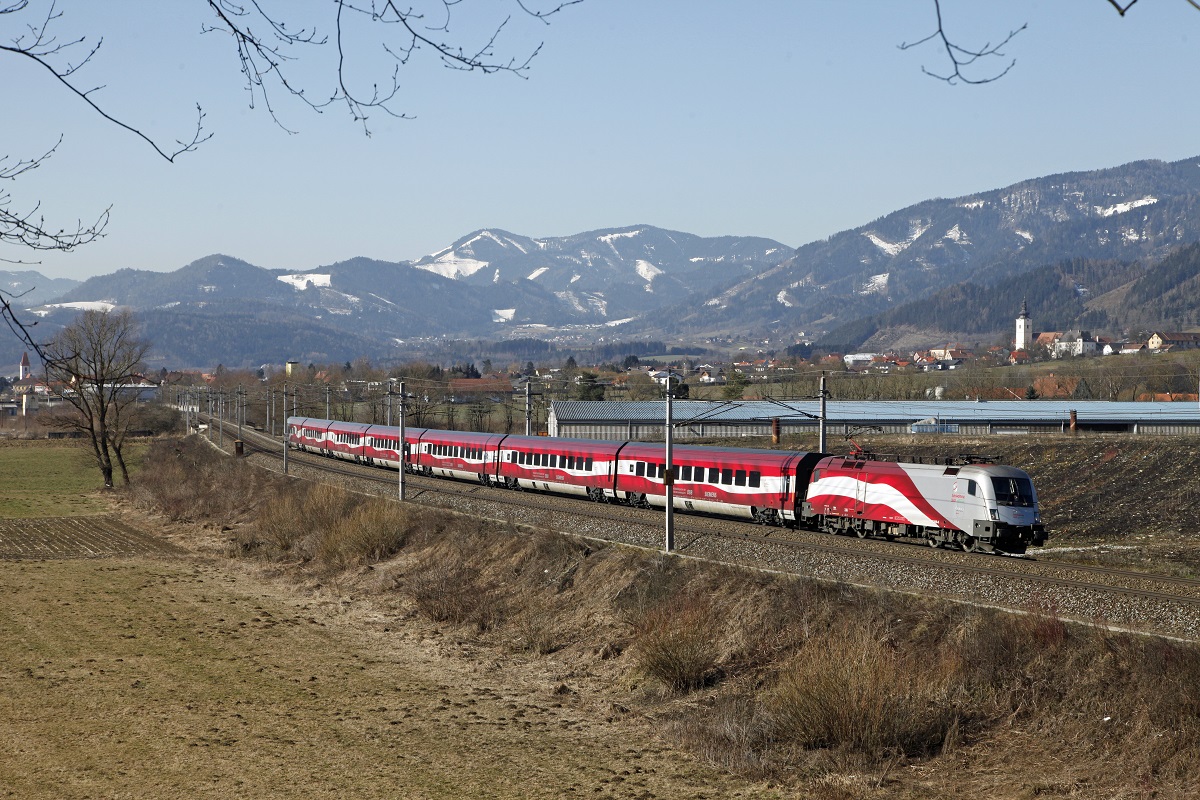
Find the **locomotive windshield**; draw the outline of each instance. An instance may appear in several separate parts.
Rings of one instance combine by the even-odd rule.
[[[1033,506],[1035,502],[1032,484],[1028,478],[1002,477],[992,477],[992,483],[998,505],[1007,506]]]

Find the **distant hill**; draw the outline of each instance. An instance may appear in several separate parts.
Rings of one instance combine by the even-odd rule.
[[[293,358],[315,361],[398,357],[412,340],[440,337],[480,338],[549,335],[560,329],[608,330],[740,274],[761,271],[793,251],[772,240],[746,237],[707,238],[644,226],[534,240],[502,231],[479,231],[420,261],[393,263],[357,258],[304,272],[264,269],[228,255],[209,255],[169,274],[128,269],[89,279],[47,305],[34,308],[48,332],[75,312],[71,305],[101,302],[132,308],[143,318],[158,361],[174,365],[254,365]]]
[[[964,281],[985,287],[1065,259],[1153,262],[1182,244],[1200,241],[1200,157],[1177,162],[1141,161],[1110,169],[1055,175],[957,198],[930,200],[902,209],[862,226],[799,248],[793,256],[754,276],[730,284],[698,304],[680,305],[659,315],[662,327],[676,331],[824,332],[938,293]],[[937,329],[938,321],[929,317],[915,324]]]
[[[888,349],[909,341],[916,332],[926,341],[966,340],[987,343],[1011,341],[1016,313],[1026,302],[1037,331],[1087,330],[1093,334],[1121,338],[1127,332],[1144,334],[1154,330],[1190,330],[1200,325],[1200,243],[1180,247],[1161,260],[1145,262],[1074,259],[1041,268],[988,285],[960,283],[925,298],[876,315],[855,320],[833,330],[816,343],[820,348],[838,351]]]
[[[10,271],[0,270],[0,290],[6,293],[10,299],[15,298],[14,302],[26,307],[38,305],[52,301],[73,288],[79,285],[79,281],[68,279],[51,279],[33,270],[19,271]]]
[[[48,334],[76,311],[65,305],[104,302],[133,308],[144,318],[158,361],[173,366],[247,366],[293,358],[316,361],[403,358],[414,346],[440,353],[446,340],[544,339],[580,346],[638,339],[679,343],[723,336],[753,337],[782,349],[804,337],[835,349],[972,336],[984,341],[1006,336],[1024,298],[1040,325],[1118,333],[1132,325],[1180,327],[1196,323],[1197,283],[1190,245],[1200,241],[1200,161],[1199,157],[1171,163],[1147,160],[1109,169],[1053,175],[957,198],[928,200],[795,250],[773,240],[753,237],[704,237],[643,225],[604,229],[569,236],[535,238],[497,229],[477,230],[437,252],[409,263],[355,258],[307,271],[267,270],[226,255],[211,255],[169,273],[123,270],[67,288],[56,298],[29,296]],[[11,347],[0,341],[0,364],[6,363]]]

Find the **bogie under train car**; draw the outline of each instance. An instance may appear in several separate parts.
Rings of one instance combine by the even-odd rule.
[[[655,444],[554,438],[405,428],[405,469],[418,474],[478,481],[484,484],[585,496],[596,501],[662,508],[670,495],[675,509],[744,518],[766,524],[799,527],[862,537],[920,538],[932,546],[955,546],[967,551],[1024,553],[1029,546],[1041,546],[1048,536],[1039,514],[1036,494],[1028,474],[1017,468],[984,463],[939,465],[876,460],[860,454],[844,457],[825,454],[744,448],[683,446],[673,449],[671,474],[667,471],[663,447]],[[399,463],[399,428],[293,417],[288,420],[289,444],[301,450],[395,469]]]

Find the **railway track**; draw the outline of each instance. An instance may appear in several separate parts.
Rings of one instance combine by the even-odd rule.
[[[1149,630],[1200,639],[1200,580],[1098,566],[1070,564],[1042,559],[971,554],[879,540],[862,540],[809,531],[767,528],[747,522],[676,512],[676,554],[895,590],[946,595],[979,604],[1048,612],[1135,629]],[[411,501],[452,508],[494,518],[535,522],[574,534],[586,527],[587,535],[650,547],[662,544],[662,513],[615,504],[596,504],[577,498],[533,492],[520,492],[457,481],[406,474],[406,497]],[[289,461],[296,466],[371,484],[384,496],[399,483],[395,472],[290,450]],[[255,431],[242,431],[246,454],[281,462],[282,442]]]

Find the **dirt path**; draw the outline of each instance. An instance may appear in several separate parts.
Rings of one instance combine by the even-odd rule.
[[[696,798],[778,796],[773,791],[737,784],[656,743],[647,721],[597,714],[584,690],[531,681],[522,685],[500,668],[444,656],[442,643],[367,608],[299,597],[291,589],[223,562],[194,556],[144,555],[137,557],[0,561],[0,796],[25,798],[314,797],[365,798],[561,797]]]

